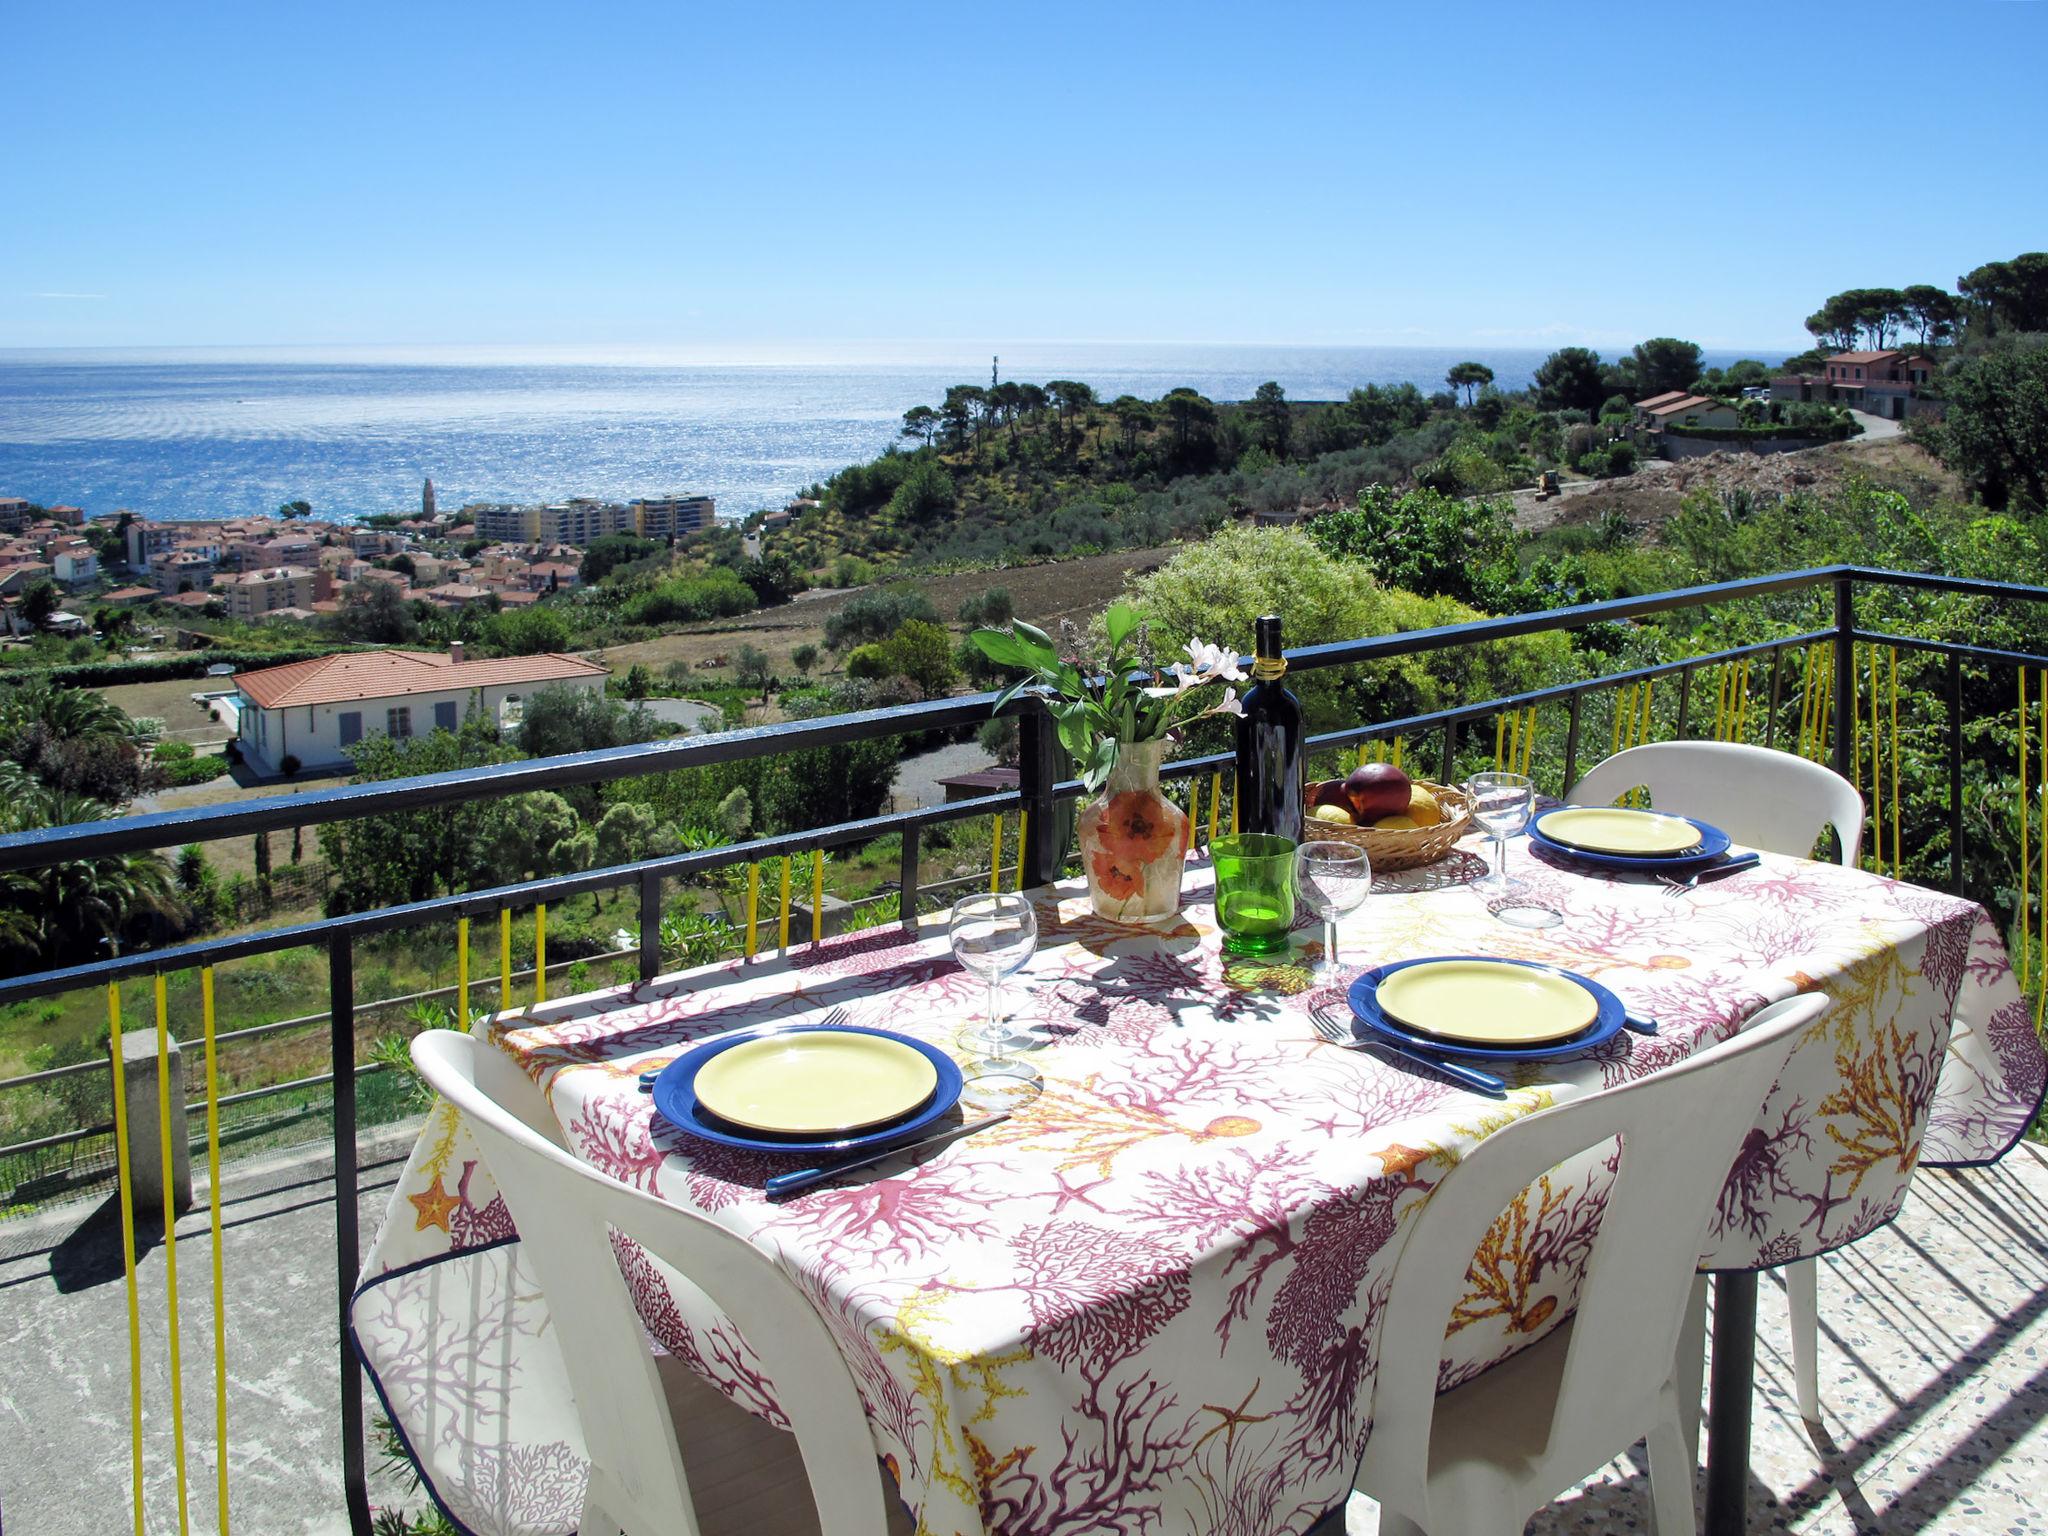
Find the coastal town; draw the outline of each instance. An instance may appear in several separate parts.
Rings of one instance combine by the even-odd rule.
[[[0,496],[0,607],[8,634],[24,635],[39,627],[82,634],[86,617],[63,609],[30,617],[21,600],[40,577],[57,585],[68,605],[117,610],[147,607],[243,620],[313,620],[340,612],[342,591],[356,582],[382,582],[404,596],[451,610],[468,606],[519,607],[578,584],[584,550],[599,537],[621,534],[668,543],[717,523],[712,497],[671,496],[621,503],[582,498],[544,505],[476,504],[441,512],[428,479],[417,514],[344,522],[317,519],[309,513],[212,521],[153,521],[122,509],[91,516],[73,505],[38,507],[21,497]]]

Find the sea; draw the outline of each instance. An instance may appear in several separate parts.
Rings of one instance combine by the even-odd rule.
[[[443,510],[465,504],[710,493],[726,518],[780,505],[845,465],[873,457],[898,437],[903,412],[959,383],[1070,378],[1090,383],[1104,400],[1127,392],[1151,399],[1182,385],[1218,400],[1241,400],[1272,379],[1294,400],[1336,400],[1368,382],[1441,389],[1447,368],[1466,357],[1487,363],[1501,388],[1523,388],[1548,349],[1176,345],[1092,342],[981,348],[964,344],[868,344],[771,351],[680,352],[630,348],[0,349],[0,495],[165,520],[249,516],[301,498],[330,519],[416,510],[428,476]],[[1744,353],[1714,354],[1706,361],[1724,366]]]

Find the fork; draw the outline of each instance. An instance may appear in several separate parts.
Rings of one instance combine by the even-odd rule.
[[[1508,1092],[1505,1080],[1497,1075],[1395,1044],[1382,1037],[1360,1039],[1353,1035],[1348,1025],[1331,1016],[1321,1004],[1310,1009],[1311,1023],[1322,1040],[1344,1049],[1359,1050],[1375,1048],[1406,1062],[1437,1073],[1471,1090],[1491,1097],[1504,1098]]]
[[[1658,876],[1659,880],[1666,888],[1666,897],[1672,899],[1690,893],[1701,881],[1752,867],[1760,863],[1761,855],[1752,851],[1700,869],[1682,881],[1670,876]]]

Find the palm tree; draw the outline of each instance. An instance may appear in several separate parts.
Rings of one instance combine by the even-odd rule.
[[[186,909],[170,867],[159,854],[145,853],[72,860],[0,876],[0,944],[32,953],[44,964],[76,963],[96,958],[104,940],[121,937],[142,915],[181,916]],[[0,832],[22,832],[109,819],[117,813],[107,803],[45,789],[15,763],[0,764]]]

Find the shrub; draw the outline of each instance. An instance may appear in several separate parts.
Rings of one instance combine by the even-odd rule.
[[[509,609],[493,615],[484,623],[483,638],[486,644],[509,655],[519,656],[566,651],[574,642],[571,627],[563,615],[552,608],[534,606],[523,609]]]
[[[962,601],[958,610],[959,622],[971,626],[1002,627],[1008,625],[1015,616],[1014,601],[1007,587],[991,587],[979,594],[970,596]]]
[[[163,772],[166,783],[171,786],[185,786],[208,782],[229,772],[229,762],[225,756],[207,755],[191,755],[188,748],[187,756],[166,761],[159,757],[158,764]]]
[[[1286,618],[1286,639],[1290,648],[1467,621],[1478,616],[1473,608],[1447,597],[1427,598],[1381,586],[1362,562],[1331,558],[1302,530],[1238,527],[1181,551],[1163,566],[1131,583],[1130,594],[1152,625],[1155,650],[1166,656],[1194,637],[1247,651],[1257,615],[1278,612]],[[1570,654],[1566,635],[1547,634],[1372,663],[1290,675],[1289,685],[1302,701],[1311,731],[1442,708],[1455,701],[1512,693],[1553,680],[1564,669]],[[1220,746],[1225,733],[1218,728],[1213,745]]]
[[[45,681],[62,686],[96,688],[131,683],[205,677],[210,666],[226,664],[245,671],[365,648],[330,644],[314,644],[295,650],[249,651],[218,649],[192,651],[178,656],[34,668],[7,668],[0,672],[0,683]]]
[[[633,597],[625,606],[624,616],[628,622],[655,626],[723,617],[732,617],[752,610],[758,604],[754,592],[737,574],[722,567],[698,575],[673,577],[659,582]]]
[[[825,635],[827,646],[834,650],[885,640],[908,622],[918,620],[936,624],[939,616],[929,597],[915,588],[899,587],[857,594],[826,621]]]

